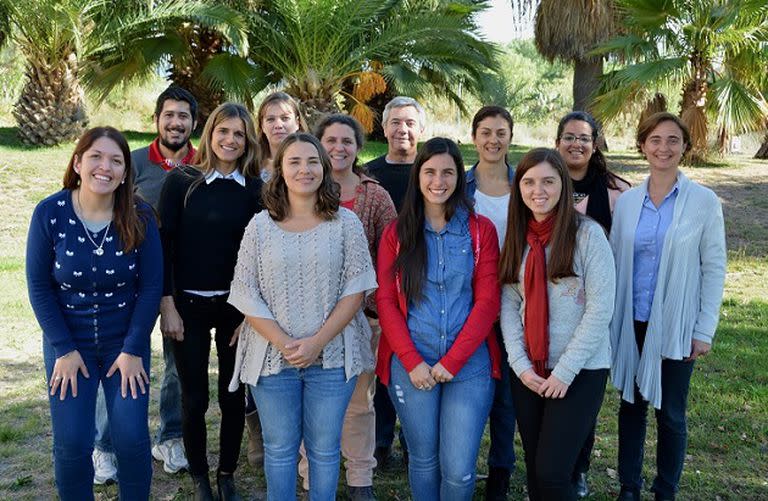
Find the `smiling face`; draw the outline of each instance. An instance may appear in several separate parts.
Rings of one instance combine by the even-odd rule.
[[[384,127],[384,134],[388,142],[388,148],[390,153],[409,156],[416,154],[417,144],[422,132],[422,127],[417,109],[412,106],[404,106],[391,109]]]
[[[325,128],[321,139],[321,143],[330,157],[334,172],[345,172],[353,166],[359,150],[359,146],[356,141],[354,130],[350,126],[339,123],[333,123]]]
[[[319,152],[313,144],[301,141],[296,141],[287,147],[282,158],[281,169],[289,197],[305,197],[310,196],[315,197],[323,179],[323,169]]]
[[[266,106],[264,110],[261,125],[262,130],[266,137],[273,155],[278,146],[286,136],[297,131],[299,127],[296,114],[290,105],[285,102],[277,101]]]
[[[185,147],[188,142],[196,123],[192,116],[190,104],[185,101],[179,101],[171,99],[166,99],[163,103],[162,110],[159,116],[155,117],[156,126],[160,141],[160,144],[172,152],[176,152]]]
[[[96,195],[111,195],[125,178],[125,159],[122,151],[115,141],[107,137],[100,137],[94,141],[90,147],[84,151],[81,157],[75,157],[74,168],[81,178],[81,189]]]
[[[447,153],[442,153],[433,156],[423,163],[419,172],[419,187],[424,200],[425,208],[429,206],[443,206],[455,191],[458,179],[458,172],[453,157]]]
[[[640,146],[641,151],[645,156],[649,163],[651,170],[661,171],[676,170],[686,149],[686,145],[683,138],[683,132],[677,124],[671,121],[662,121],[648,135],[646,139]]]
[[[211,139],[211,146],[214,157],[214,164],[216,168],[225,174],[232,171],[236,168],[237,160],[245,153],[246,136],[245,125],[241,119],[237,117],[233,117],[221,121],[214,128]]]
[[[512,137],[509,122],[500,116],[490,116],[482,120],[478,123],[476,131],[473,136],[473,142],[480,158],[481,162],[488,164],[497,164],[503,161],[511,143]]]
[[[550,215],[557,205],[560,199],[563,187],[561,178],[556,169],[548,162],[542,162],[527,170],[520,179],[519,187],[523,203],[530,209],[536,221],[542,221]]]
[[[591,157],[594,152],[593,131],[589,123],[581,120],[572,120],[566,123],[560,136],[556,141],[556,148],[565,161],[570,172],[574,173],[579,179],[585,175]],[[578,177],[580,172],[581,177]]]

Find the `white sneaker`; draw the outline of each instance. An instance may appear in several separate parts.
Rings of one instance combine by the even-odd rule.
[[[94,476],[93,483],[97,485],[116,483],[118,480],[117,474],[116,457],[114,453],[105,452],[98,449],[94,448],[92,455],[92,459],[94,468]]]
[[[163,466],[164,471],[170,474],[176,473],[182,470],[187,470],[189,466],[185,453],[185,450],[181,439],[171,439],[153,446],[152,451],[152,455],[155,459],[164,463]]]

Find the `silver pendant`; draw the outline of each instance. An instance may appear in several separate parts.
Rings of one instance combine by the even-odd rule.
[[[101,248],[97,248],[92,252],[95,254],[99,256],[103,255],[104,254],[104,250]]]

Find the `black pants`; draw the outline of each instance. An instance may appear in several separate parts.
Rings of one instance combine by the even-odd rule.
[[[236,346],[230,347],[229,343],[234,331],[243,322],[243,315],[226,302],[226,295],[209,298],[185,293],[180,293],[176,300],[176,306],[184,324],[184,341],[174,343],[176,363],[182,389],[183,437],[191,475],[207,475],[208,467],[206,450],[207,438],[205,416],[209,403],[208,371],[211,342],[211,329],[215,329],[215,338],[218,360],[218,401],[221,412],[219,472],[233,473],[237,466],[244,426],[244,388],[242,384],[235,393],[229,392],[227,388],[234,370]]]
[[[665,498],[674,498],[682,472],[687,444],[687,423],[686,418],[688,394],[694,362],[690,361],[663,359],[661,365],[662,402],[661,409],[655,409],[657,424],[657,474],[652,487],[652,491]],[[638,490],[643,486],[641,478],[647,422],[647,413],[648,401],[644,400],[636,386],[633,404],[622,399],[619,412],[619,443],[618,464],[619,476],[622,486]],[[635,321],[636,341],[641,352],[644,342],[648,323]]]
[[[574,471],[575,474],[588,473],[590,466],[591,454],[594,446],[596,431],[597,421],[595,421],[590,432],[585,441],[585,442],[580,451]]]
[[[528,490],[530,501],[562,501],[575,500],[574,468],[581,449],[594,423],[602,403],[609,369],[593,370],[581,370],[569,387],[565,397],[561,399],[543,398],[526,387],[515,374],[511,374],[511,389],[525,456]]]

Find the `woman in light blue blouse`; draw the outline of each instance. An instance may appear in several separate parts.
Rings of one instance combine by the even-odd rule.
[[[691,147],[689,128],[677,117],[668,113],[657,113],[645,120],[638,129],[637,146],[649,163],[650,175],[643,184],[624,193],[617,201],[610,238],[617,267],[617,290],[615,311],[611,326],[612,380],[622,397],[619,415],[619,475],[622,486],[619,500],[639,501],[648,403],[655,407],[658,426],[657,451],[657,474],[652,487],[657,500],[674,499],[682,472],[687,442],[686,408],[690,380],[695,360],[710,351],[718,320],[725,278],[726,260],[723,215],[719,200],[712,191],[688,179],[679,169],[681,158]]]
[[[148,499],[152,472],[148,423],[150,336],[157,314],[162,288],[162,253],[158,231],[151,208],[134,197],[129,147],[123,135],[112,127],[97,127],[86,132],[77,144],[64,176],[63,189],[39,203],[32,217],[28,237],[26,265],[30,301],[43,333],[43,352],[50,392],[49,399],[53,429],[55,477],[59,496],[62,500],[93,500],[93,468],[91,457],[94,441],[96,392],[101,381],[104,391],[118,465],[120,499]]]

